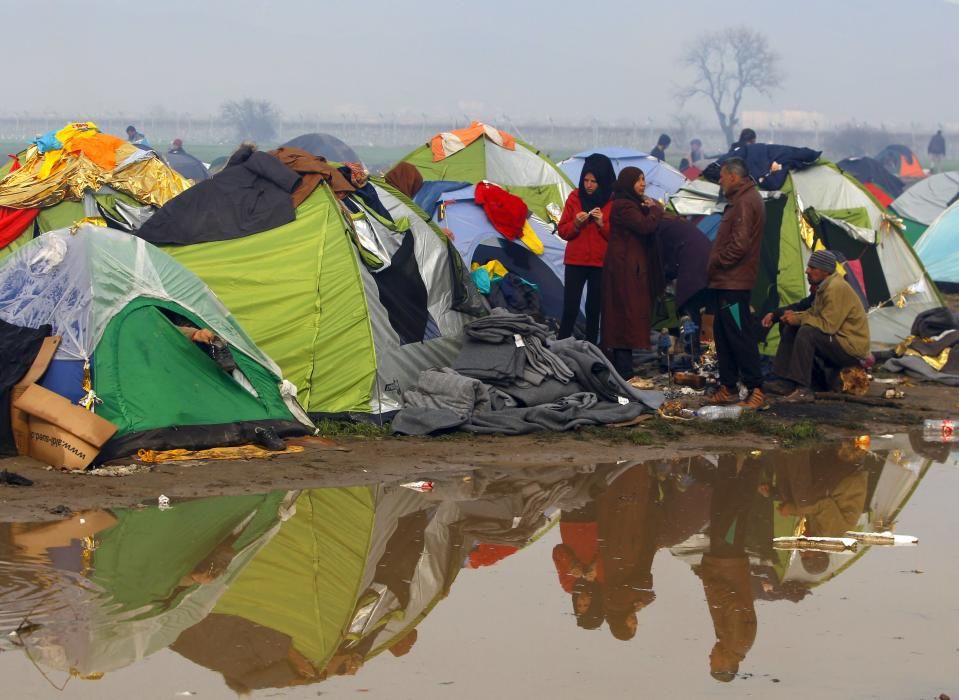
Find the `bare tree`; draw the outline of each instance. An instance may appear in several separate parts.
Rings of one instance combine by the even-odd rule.
[[[267,100],[257,100],[250,98],[240,100],[224,102],[221,107],[221,117],[234,128],[238,139],[251,139],[259,143],[272,140],[276,135],[276,126],[279,119],[279,113],[273,104]]]
[[[703,96],[711,102],[720,126],[728,142],[732,143],[735,139],[744,91],[751,89],[768,96],[782,82],[782,74],[778,67],[779,55],[770,48],[765,37],[757,32],[746,27],[733,27],[701,35],[687,48],[683,56],[683,62],[693,70],[694,76],[689,86],[680,90],[678,96],[681,106],[696,96]]]

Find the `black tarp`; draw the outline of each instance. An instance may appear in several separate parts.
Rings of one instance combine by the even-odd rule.
[[[856,157],[842,160],[836,165],[842,170],[850,174],[862,183],[871,183],[876,185],[893,198],[897,197],[903,193],[904,186],[901,180],[886,169],[879,161],[869,157]]]
[[[295,210],[290,196],[302,179],[300,175],[284,165],[275,156],[255,150],[246,160],[226,168],[211,178],[197,184],[169,201],[140,227],[136,234],[151,243],[181,245],[238,238],[278,227],[295,220]]]
[[[16,454],[11,425],[10,408],[11,391],[16,383],[26,374],[42,346],[44,338],[51,334],[51,326],[45,325],[37,329],[22,327],[0,320],[0,455],[7,456]]]

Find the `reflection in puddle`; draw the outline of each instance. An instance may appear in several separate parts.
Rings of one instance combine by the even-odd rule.
[[[318,683],[331,677],[358,674],[379,655],[406,656],[417,643],[420,624],[443,602],[464,570],[493,566],[535,544],[548,531],[558,582],[577,626],[625,641],[656,632],[640,624],[644,611],[658,601],[652,561],[660,549],[687,565],[701,583],[702,597],[688,602],[689,615],[701,615],[705,599],[715,635],[708,670],[717,681],[732,681],[745,665],[758,633],[756,601],[801,601],[819,586],[847,570],[872,549],[861,544],[855,552],[774,549],[773,537],[796,534],[838,536],[849,530],[890,530],[933,462],[946,460],[949,452],[921,455],[906,436],[874,442],[872,452],[847,444],[802,451],[705,455],[664,462],[505,471],[483,470],[437,477],[426,494],[395,484],[212,498],[179,503],[167,511],[149,508],[83,513],[57,523],[3,525],[0,548],[0,646],[21,652],[44,674],[59,674],[58,686],[72,678],[98,679],[168,647],[188,661],[216,672],[237,693]]]

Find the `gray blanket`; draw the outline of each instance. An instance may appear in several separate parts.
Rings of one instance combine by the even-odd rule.
[[[609,401],[617,401],[620,396],[640,402],[653,409],[658,409],[664,400],[662,392],[636,389],[627,383],[615,370],[612,365],[598,347],[586,341],[568,338],[551,342],[550,349],[556,354],[573,370],[575,380],[584,390],[595,393],[602,399]]]
[[[516,347],[511,338],[510,342],[494,344],[477,341],[468,337],[465,339],[459,354],[453,364],[453,369],[464,375],[496,385],[507,385],[524,376],[526,365],[526,354],[523,348]]]
[[[482,434],[494,434],[517,435],[540,431],[564,431],[590,425],[601,425],[631,420],[648,409],[641,403],[623,403],[599,402],[595,394],[585,392],[571,395],[553,403],[523,408],[509,408],[497,411],[476,412],[469,416],[463,416],[447,409],[407,408],[396,414],[392,423],[393,432],[408,435],[426,435],[455,429]]]
[[[548,328],[536,322],[528,315],[514,314],[502,308],[493,308],[490,315],[467,324],[464,330],[468,336],[483,342],[494,343],[512,342],[515,334],[525,337],[537,337],[544,341],[548,334]]]
[[[937,371],[920,357],[912,356],[888,359],[883,365],[884,370],[899,373],[904,372],[910,376],[939,383],[950,386],[959,386],[959,375],[946,373]]]

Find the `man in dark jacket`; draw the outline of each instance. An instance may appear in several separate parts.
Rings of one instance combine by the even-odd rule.
[[[666,150],[671,143],[671,138],[665,133],[659,136],[656,146],[653,148],[649,155],[655,158],[659,161],[665,161],[666,157]]]
[[[932,136],[928,145],[927,151],[932,162],[932,170],[939,171],[943,159],[946,153],[946,146],[944,137],[941,128]]]
[[[738,158],[730,158],[723,164],[720,174],[720,186],[728,201],[710,254],[708,266],[708,286],[711,291],[715,339],[721,387],[713,397],[713,403],[727,404],[738,401],[737,384],[741,377],[750,394],[740,405],[747,410],[762,410],[768,407],[761,387],[762,377],[755,325],[750,308],[751,291],[757,278],[765,216],[764,204],[754,182],[748,176],[745,162]]]

